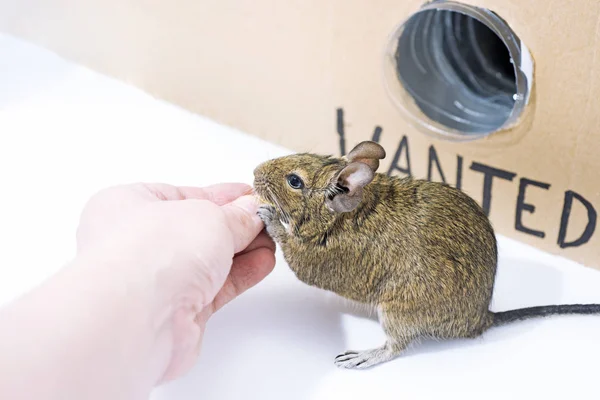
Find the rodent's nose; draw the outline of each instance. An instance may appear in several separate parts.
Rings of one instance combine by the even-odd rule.
[[[264,164],[264,162],[263,162],[256,167],[253,172],[255,179],[261,175],[261,171]]]

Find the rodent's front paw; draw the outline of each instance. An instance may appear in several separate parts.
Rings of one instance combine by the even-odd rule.
[[[261,206],[260,206],[257,213],[265,225],[269,225],[275,218],[276,212],[275,207],[271,205],[263,205]]]

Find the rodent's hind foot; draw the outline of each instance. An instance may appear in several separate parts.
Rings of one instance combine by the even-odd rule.
[[[337,356],[334,361],[335,365],[341,368],[350,369],[366,369],[391,360],[395,358],[399,355],[399,352],[394,352],[389,346],[385,345],[378,348],[362,351],[347,351]]]

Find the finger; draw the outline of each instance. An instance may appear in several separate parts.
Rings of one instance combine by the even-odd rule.
[[[242,183],[221,183],[204,187],[177,186],[161,183],[141,183],[137,185],[157,199],[165,201],[172,201],[190,199],[208,200],[218,205],[224,205],[234,200],[243,195],[251,193],[252,189],[249,185]]]
[[[216,311],[235,298],[260,282],[271,273],[275,265],[275,256],[273,251],[267,247],[260,247],[248,253],[241,255],[235,257],[230,273],[224,285],[215,297],[213,304],[213,311]]]
[[[181,186],[179,189],[186,199],[201,199],[208,200],[218,205],[224,205],[242,196],[252,194],[252,187],[243,183],[221,183],[204,187],[202,188]]]
[[[234,249],[233,253],[235,254],[245,249],[258,235],[264,227],[263,223],[257,214],[259,204],[255,197],[251,196],[243,196],[225,205],[221,208],[225,217],[226,222],[232,234],[233,238]]]
[[[276,249],[275,243],[271,237],[263,230],[247,247],[237,254],[239,255],[248,253],[256,249],[261,247],[265,247],[271,249],[274,253]]]

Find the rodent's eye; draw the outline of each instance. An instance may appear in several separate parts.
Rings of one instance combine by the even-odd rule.
[[[300,189],[304,187],[304,183],[301,178],[294,174],[291,174],[287,176],[287,181],[290,186],[294,189]]]

